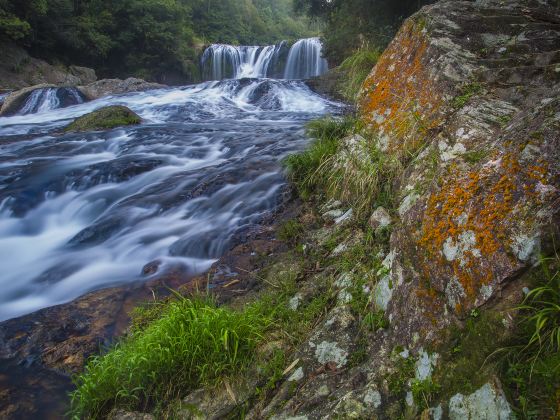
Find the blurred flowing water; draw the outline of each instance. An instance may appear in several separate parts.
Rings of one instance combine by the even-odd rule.
[[[160,272],[169,267],[181,266],[187,273],[202,273],[230,247],[233,236],[257,225],[273,212],[281,200],[281,190],[286,184],[280,162],[286,155],[305,148],[304,123],[327,113],[337,113],[341,106],[314,94],[302,81],[244,78],[116,96],[80,104],[81,98],[66,92],[75,102],[64,102],[56,90],[36,95],[34,109],[23,108],[19,115],[0,118],[0,303],[0,320],[16,317],[46,307],[70,301],[90,291],[151,278],[141,274],[144,266],[153,261],[161,262]],[[62,134],[60,129],[77,117],[112,103],[126,105],[143,117],[142,125],[99,132]],[[38,104],[41,97],[49,106]]]

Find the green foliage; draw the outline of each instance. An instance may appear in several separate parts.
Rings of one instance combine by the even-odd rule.
[[[348,134],[353,127],[354,123],[352,118],[336,119],[330,116],[322,119],[310,122],[307,127],[307,134],[314,139],[310,147],[304,152],[288,156],[284,162],[290,180],[294,182],[303,198],[308,198],[314,190],[316,186],[314,175],[328,158],[332,156],[337,152],[339,144],[341,138]]]
[[[387,377],[390,393],[396,396],[401,396],[407,389],[409,380],[415,376],[415,361],[413,357],[404,358],[397,354],[394,366],[394,370]]]
[[[411,390],[413,395],[414,401],[418,406],[421,412],[425,409],[429,408],[436,395],[440,392],[441,388],[439,384],[433,382],[431,378],[429,378],[421,381],[417,379],[412,380],[411,386]]]
[[[471,98],[479,94],[483,91],[483,86],[479,83],[473,82],[466,85],[462,87],[460,94],[454,98],[452,103],[455,109],[459,109],[463,108],[468,102]]]
[[[288,220],[281,225],[278,230],[278,238],[283,241],[291,245],[295,245],[302,235],[304,231],[304,226],[297,220]]]
[[[504,355],[501,361],[502,379],[509,390],[518,411],[522,418],[554,418],[558,413],[560,398],[560,257],[541,260],[538,284],[527,295],[522,305],[519,309],[521,318],[518,334],[514,337],[512,345],[502,349]]]
[[[240,311],[217,307],[209,300],[180,298],[167,305],[161,317],[152,322],[143,330],[138,329],[129,337],[119,342],[107,354],[92,358],[88,363],[84,372],[75,379],[77,388],[72,394],[72,412],[74,417],[97,417],[105,415],[113,406],[142,410],[161,400],[171,400],[202,385],[214,385],[224,376],[236,373],[248,367],[253,358],[256,346],[262,339],[264,330],[270,325],[271,319],[253,307]]]
[[[334,63],[340,63],[354,51],[361,49],[384,48],[392,38],[403,19],[409,16],[425,4],[432,3],[432,0],[296,0],[295,4],[297,9],[305,11],[311,15],[325,21],[326,25],[323,38],[325,43],[327,57]]]
[[[240,43],[267,43],[317,34],[317,25],[310,25],[307,18],[294,13],[292,0],[111,0],[0,0],[0,38],[7,38],[30,48],[33,55],[57,60],[69,64],[77,64],[95,67],[100,75],[127,77],[133,75],[165,82],[187,78],[194,81],[200,77],[196,62],[204,44],[215,42]]]
[[[338,69],[343,75],[343,80],[339,88],[345,99],[351,102],[355,101],[363,83],[377,62],[381,53],[379,49],[367,49],[363,48],[356,51],[342,62]]]

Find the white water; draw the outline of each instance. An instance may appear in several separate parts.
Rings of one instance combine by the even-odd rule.
[[[324,113],[338,110],[338,106],[313,93],[301,82],[241,79],[117,96],[58,109],[39,108],[37,113],[0,118],[0,304],[0,320],[26,314],[38,309],[73,300],[89,291],[116,285],[148,280],[168,269],[180,267],[186,273],[202,273],[237,240],[271,215],[282,200],[281,192],[285,185],[279,162],[283,156],[306,146],[303,123]],[[125,104],[145,120],[141,126],[78,134],[56,134],[57,130],[79,116],[108,104]],[[142,268],[153,260],[161,263],[158,273],[151,277],[142,275]]]
[[[18,114],[23,115],[34,113],[39,113],[54,110],[63,107],[83,103],[84,101],[80,93],[74,88],[47,88],[43,89],[36,89],[31,93],[18,113]]]
[[[291,48],[288,57],[284,75],[284,79],[306,79],[321,75],[327,72],[328,68],[327,60],[322,57],[322,44],[318,38],[310,38],[297,41]]]
[[[215,44],[208,47],[202,56],[201,63],[204,77],[208,80],[219,80],[228,79],[277,77],[287,79],[304,79],[325,74],[328,70],[328,63],[322,56],[322,44],[318,38],[310,38],[297,41],[289,50],[285,41],[277,45],[263,46],[236,46],[221,44]]]

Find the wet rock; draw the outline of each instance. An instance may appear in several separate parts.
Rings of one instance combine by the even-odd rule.
[[[0,109],[0,116],[4,116],[13,114],[17,112],[23,105],[29,96],[35,91],[39,89],[56,88],[57,86],[53,84],[40,84],[21,89],[10,93],[4,100]]]
[[[78,86],[78,88],[87,99],[93,100],[104,96],[121,94],[133,92],[144,91],[154,89],[160,89],[167,86],[135,78],[128,78],[124,80],[118,79],[103,79],[86,85]]]
[[[514,419],[515,417],[500,385],[499,380],[495,379],[493,381],[486,384],[472,394],[465,396],[461,394],[457,394],[450,399],[449,404],[449,416],[450,420],[474,419],[489,420],[507,420]]]
[[[142,118],[126,107],[118,105],[114,105],[101,108],[97,110],[78,118],[73,122],[63,129],[67,132],[74,131],[78,132],[85,131],[92,131],[110,129],[123,126],[135,125],[140,124]]]

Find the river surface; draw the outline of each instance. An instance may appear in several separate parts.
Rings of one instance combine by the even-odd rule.
[[[0,321],[30,313],[42,308],[70,301],[90,291],[131,282],[147,281],[151,278],[142,274],[144,265],[157,261],[160,265],[158,272],[179,265],[190,274],[202,273],[230,247],[233,236],[260,223],[278,206],[285,181],[280,162],[287,155],[304,148],[308,141],[304,132],[304,123],[325,114],[338,112],[341,106],[313,93],[302,81],[242,78],[117,96],[55,109],[38,106],[36,113],[0,118],[0,314]],[[61,134],[61,128],[77,117],[109,104],[124,104],[142,116],[142,125],[99,132]]]

